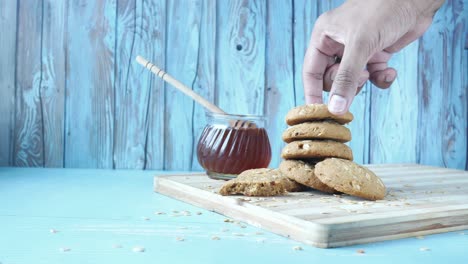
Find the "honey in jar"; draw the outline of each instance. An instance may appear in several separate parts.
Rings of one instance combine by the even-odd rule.
[[[199,163],[206,171],[210,178],[219,179],[232,179],[245,170],[257,168],[267,168],[271,160],[271,148],[267,132],[264,127],[265,123],[264,117],[258,116],[250,116],[207,113],[208,123],[204,129],[199,140],[197,148],[197,155]]]

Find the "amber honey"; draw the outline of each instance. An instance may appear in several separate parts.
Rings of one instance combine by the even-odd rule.
[[[216,122],[215,116],[204,129],[199,140],[197,148],[197,155],[199,163],[206,171],[210,177],[220,179],[228,179],[236,177],[238,174],[246,170],[256,168],[267,168],[271,160],[271,148],[267,132],[264,128],[260,126],[261,120],[254,120],[255,125],[248,127],[238,127],[232,126],[232,122],[224,122],[227,120],[222,120],[222,122]]]

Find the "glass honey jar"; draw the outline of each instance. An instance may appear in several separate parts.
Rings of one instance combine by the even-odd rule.
[[[264,116],[246,115],[235,115],[206,112],[207,123],[200,137],[197,147],[197,157],[200,164],[206,171],[207,175],[211,178],[228,180],[234,178],[243,171],[256,168],[267,168],[271,160],[271,148],[269,138],[265,128],[266,120]]]

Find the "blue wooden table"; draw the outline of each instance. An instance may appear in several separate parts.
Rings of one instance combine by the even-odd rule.
[[[12,168],[0,168],[0,264],[41,263],[234,263],[340,263],[428,263],[468,263],[468,231],[458,232],[363,245],[332,249],[320,249],[311,247],[241,223],[224,222],[225,217],[155,193],[152,188],[153,176],[168,173],[156,171]],[[363,250],[365,254],[359,254],[357,250]],[[293,250],[299,246],[304,250]],[[144,252],[137,251],[144,248]]]

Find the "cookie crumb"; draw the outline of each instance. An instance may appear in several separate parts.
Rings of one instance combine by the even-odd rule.
[[[221,239],[217,236],[213,236],[212,235],[211,240],[219,240]]]
[[[153,214],[158,215],[163,215],[167,213],[163,212],[160,212],[158,211]]]
[[[359,249],[355,251],[359,254],[365,254],[366,253],[365,250],[361,249]]]
[[[238,203],[241,203],[249,201],[251,200],[248,200],[242,197],[238,197],[240,198],[236,198],[236,199]]]
[[[152,220],[148,217],[142,217],[143,220],[147,221]]]
[[[58,230],[54,229],[50,229],[49,232],[52,233],[58,233]]]
[[[424,247],[422,247],[418,250],[423,251],[431,251],[430,248]]]
[[[240,233],[232,233],[232,235],[237,236],[244,236],[244,234]]]
[[[202,215],[202,212],[198,212],[200,211],[196,212],[196,215]]]
[[[145,248],[140,246],[136,246],[132,248],[132,251],[135,252],[142,253],[140,252],[145,252]]]
[[[230,223],[234,223],[234,220],[232,220],[227,218],[223,220],[225,221],[223,222]]]
[[[420,236],[416,236],[417,239],[424,239],[425,237],[421,235]]]
[[[303,248],[299,246],[295,246],[294,245],[293,250],[298,251],[302,251],[303,249]]]
[[[66,247],[61,247],[59,250],[63,252],[67,252],[71,251],[71,249]]]
[[[330,214],[330,212],[320,212],[320,214],[325,214],[323,215],[327,214]]]
[[[182,237],[176,237],[176,241],[181,241],[181,242],[186,240]]]

